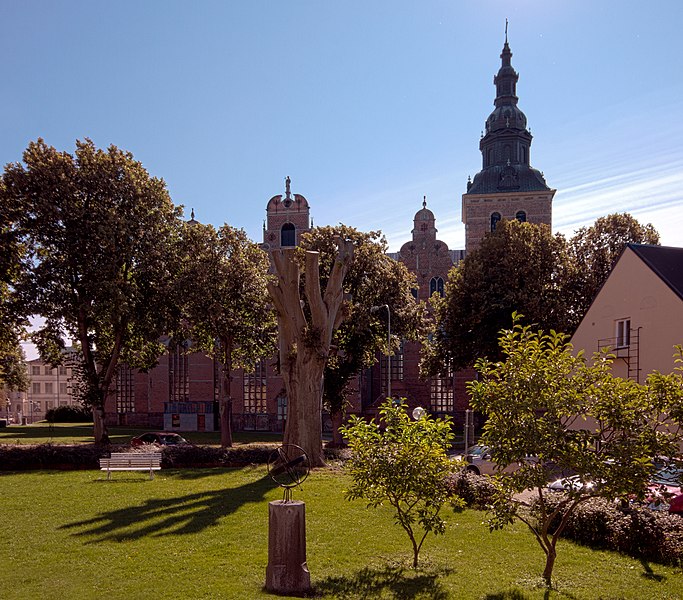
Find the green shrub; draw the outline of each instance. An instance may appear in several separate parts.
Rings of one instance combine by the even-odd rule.
[[[460,497],[465,502],[468,507],[476,509],[485,509],[492,504],[494,494],[496,489],[490,477],[483,475],[479,475],[463,469],[451,475],[447,478],[447,482],[451,495]]]
[[[679,564],[683,558],[683,518],[663,512],[650,510],[634,505],[622,505],[616,502],[597,497],[581,503],[570,517],[562,534],[564,538],[595,548],[615,550],[634,557],[666,564]],[[550,504],[557,504],[562,498],[562,493],[550,497]],[[538,511],[538,502],[534,501],[531,508],[532,514]],[[559,516],[553,526],[559,524]]]
[[[92,411],[82,406],[59,406],[46,411],[45,420],[52,423],[73,423],[92,422]]]

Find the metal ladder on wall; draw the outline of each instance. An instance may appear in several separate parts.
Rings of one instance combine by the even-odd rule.
[[[606,348],[619,359],[624,360],[627,366],[627,378],[640,383],[640,364],[639,341],[641,326],[636,329],[630,329],[629,343],[627,346],[617,347],[617,337],[607,338],[598,340],[598,351],[602,350]]]

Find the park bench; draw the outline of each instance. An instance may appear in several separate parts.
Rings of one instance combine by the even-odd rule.
[[[99,458],[100,470],[107,471],[107,480],[111,479],[111,471],[149,471],[150,479],[154,479],[154,470],[161,470],[161,462],[162,454],[159,452],[150,452],[146,453],[112,453],[109,458]]]

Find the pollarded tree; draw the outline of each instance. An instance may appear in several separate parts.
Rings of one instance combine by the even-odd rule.
[[[176,296],[181,312],[181,327],[176,336],[192,339],[193,346],[216,358],[222,366],[219,396],[221,443],[224,447],[232,445],[231,427],[232,399],[230,394],[231,372],[233,368],[252,369],[257,361],[274,353],[276,336],[275,319],[266,288],[269,264],[268,257],[255,243],[249,240],[243,230],[224,225],[217,230],[213,226],[192,222],[184,225],[179,255],[181,263],[177,279]]]
[[[454,369],[461,369],[472,365],[478,357],[496,358],[499,354],[497,339],[500,330],[510,326],[512,312],[517,311],[523,313],[527,321],[545,329],[565,330],[567,308],[563,286],[568,266],[565,239],[560,235],[553,236],[547,226],[503,220],[499,222],[495,231],[485,236],[478,249],[467,255],[463,261],[451,270],[444,299],[433,299],[436,309],[436,330],[425,350],[422,368],[424,373],[432,375],[445,371],[447,365]]]
[[[348,300],[345,318],[333,333],[332,346],[334,350],[328,358],[325,366],[323,400],[330,413],[333,426],[333,441],[338,444],[342,441],[339,428],[342,423],[351,381],[364,369],[375,363],[378,352],[387,353],[387,315],[385,310],[377,310],[378,307],[388,307],[391,315],[391,351],[397,350],[402,339],[415,340],[422,334],[425,328],[423,305],[416,301],[411,290],[417,287],[415,276],[402,264],[387,255],[387,244],[380,232],[361,232],[344,224],[332,227],[318,227],[302,236],[299,252],[314,251],[319,252],[319,275],[323,289],[327,284],[336,254],[335,239],[351,240],[354,248],[353,260],[344,279],[343,290]],[[309,274],[303,273],[304,282]]]
[[[152,177],[132,155],[113,146],[105,150],[97,149],[91,141],[77,141],[75,153],[60,152],[39,140],[28,145],[21,163],[8,164],[3,175],[1,203],[19,202],[24,208],[19,220],[21,234],[30,252],[31,262],[29,272],[17,286],[25,313],[41,315],[46,324],[33,336],[41,355],[54,365],[61,363],[65,335],[73,340],[79,351],[76,368],[80,375],[82,399],[93,411],[95,440],[99,443],[109,442],[104,417],[105,404],[112,394],[117,365],[122,361],[135,368],[151,368],[165,348],[158,342],[168,325],[171,284],[170,252],[178,233],[178,211],[172,203],[163,180]]]
[[[514,328],[501,332],[500,345],[503,357],[499,363],[480,358],[475,365],[480,377],[468,384],[472,406],[487,418],[481,442],[490,447],[491,457],[502,471],[493,477],[498,490],[492,509],[491,528],[498,529],[518,518],[527,524],[547,557],[542,577],[550,587],[557,553],[557,543],[571,515],[582,502],[597,496],[609,499],[645,497],[649,475],[654,471],[653,456],[678,457],[683,399],[683,376],[679,367],[672,375],[650,374],[644,384],[615,377],[611,373],[612,356],[602,353],[587,361],[582,353],[574,354],[564,334],[538,332],[521,325],[516,315]],[[559,472],[575,473],[576,479],[559,502],[547,501],[546,483]],[[520,493],[533,490],[539,509],[533,516]],[[519,467],[511,472],[501,472],[512,464]]]
[[[648,244],[659,245],[659,234],[651,224],[643,225],[628,213],[619,214],[615,213],[598,219],[592,226],[580,228],[569,241],[568,248],[572,268],[566,284],[566,295],[570,302],[570,321],[567,331],[573,331],[577,326],[605,281],[627,243]]]
[[[276,278],[268,283],[268,290],[277,314],[279,343],[279,366],[287,394],[287,421],[285,427],[284,442],[300,446],[307,452],[311,466],[324,466],[322,447],[322,400],[324,371],[330,352],[334,332],[345,318],[343,282],[353,259],[353,241],[338,239],[336,243],[338,250],[323,288],[319,272],[319,252],[306,251],[301,265],[298,259],[296,247],[271,252]],[[302,294],[301,281],[302,270],[307,274]]]

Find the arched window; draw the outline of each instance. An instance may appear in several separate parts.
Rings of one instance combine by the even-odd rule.
[[[526,222],[527,220],[526,212],[524,211],[518,211],[515,216],[516,219],[520,222]]]
[[[430,281],[430,297],[435,293],[442,297],[444,296],[444,282],[443,278],[439,277],[433,277]]]
[[[290,247],[296,245],[295,236],[295,228],[293,224],[289,223],[285,223],[281,229],[281,247]]]
[[[528,165],[527,154],[527,150],[526,146],[522,145],[521,144],[520,150],[521,148],[521,163],[526,165],[527,163]]]
[[[487,162],[486,167],[493,165],[494,159],[493,150],[494,149],[490,148],[487,153]]]
[[[500,213],[496,212],[495,212],[491,215],[490,220],[490,228],[492,232],[495,231],[497,224],[501,219],[501,217]]]

